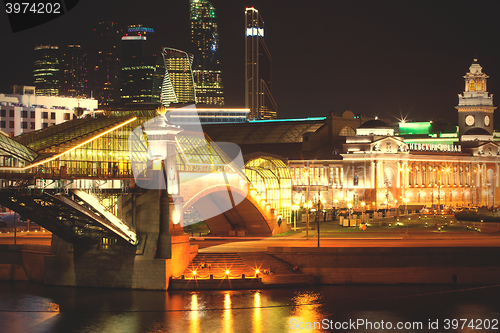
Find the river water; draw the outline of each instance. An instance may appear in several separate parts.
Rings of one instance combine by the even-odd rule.
[[[36,283],[1,281],[0,286],[0,332],[17,333],[58,332],[105,333],[148,332],[257,332],[401,332],[500,332],[500,286],[418,285],[379,286],[375,285],[352,285],[234,291],[169,292],[44,286]]]

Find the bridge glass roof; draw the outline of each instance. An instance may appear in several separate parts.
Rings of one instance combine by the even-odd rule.
[[[131,117],[130,116],[112,117],[101,116],[103,117],[88,117],[75,119],[44,129],[24,134],[15,138],[16,141],[26,146],[35,151],[40,152],[57,148],[69,148],[77,143],[92,137],[100,131],[109,128]]]
[[[236,144],[263,144],[286,143],[303,142],[303,135],[307,132],[314,132],[324,125],[324,120],[310,120],[298,122],[294,121],[273,123],[256,123],[234,124],[203,125],[203,129],[215,142],[232,142]]]
[[[217,145],[213,144],[213,142],[203,134],[185,132],[181,132],[176,137],[178,152],[179,152],[177,160],[179,167],[183,167],[186,165],[204,165],[225,166],[231,163],[231,161]]]
[[[26,162],[32,162],[36,158],[37,154],[23,145],[17,142],[10,138],[0,134],[0,155],[12,156],[21,159]]]
[[[245,165],[245,170],[247,177],[252,185],[261,196],[265,196],[268,203],[281,214],[284,219],[290,222],[291,212],[291,205],[292,191],[291,176],[289,170],[286,165],[282,160],[268,156],[261,157],[249,160]]]
[[[72,179],[92,178],[105,179],[133,178],[132,163],[133,160],[138,171],[147,169],[148,156],[147,151],[147,138],[144,130],[133,131],[138,128],[143,127],[143,123],[151,118],[152,112],[140,112],[116,113],[110,116],[91,118],[76,119],[38,131],[22,135],[16,138],[17,142],[8,138],[3,139],[6,143],[0,149],[8,149],[15,152],[29,162],[38,163],[21,172],[36,173],[41,179],[60,178]],[[227,166],[237,172],[238,168],[233,168],[231,158],[207,136],[203,133],[184,131],[176,136],[177,154],[176,158],[179,171],[223,171]],[[128,140],[131,133],[138,136],[138,140]],[[38,155],[27,148],[23,144],[37,151]],[[139,116],[134,121],[133,115]]]

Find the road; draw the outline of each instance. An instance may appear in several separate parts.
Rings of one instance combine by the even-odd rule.
[[[410,238],[378,239],[328,239],[320,240],[320,246],[325,247],[500,247],[500,237],[489,237],[487,238],[471,238],[467,239],[461,238],[457,239],[449,238],[418,239]],[[234,242],[213,246],[201,248],[198,252],[203,253],[232,252],[247,252],[266,251],[268,247],[317,247],[317,239],[303,240],[305,239],[282,239],[268,238],[258,241]]]
[[[38,232],[29,232],[31,233],[23,232],[17,232],[16,244],[26,244],[47,245],[51,245],[51,233],[47,232],[48,233]],[[14,244],[14,233],[0,233],[0,244]]]

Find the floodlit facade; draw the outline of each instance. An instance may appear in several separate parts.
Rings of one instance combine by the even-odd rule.
[[[194,78],[196,85],[196,103],[217,106],[224,106],[224,92],[221,71],[219,41],[218,30],[215,9],[209,1],[203,0],[190,0],[191,49],[190,53],[194,54],[193,71]]]
[[[245,79],[245,107],[250,109],[249,119],[277,119],[277,106],[272,94],[272,74],[271,70],[272,58],[264,40],[264,23],[258,10],[253,7],[245,9],[245,52],[246,58]]]
[[[33,94],[0,94],[0,129],[7,134],[14,136],[38,130],[73,119],[75,113],[75,109],[80,108],[83,113],[95,111],[98,107],[97,100],[93,99],[74,98],[51,96],[37,96]]]
[[[359,209],[385,209],[396,208],[403,209],[407,206],[443,208],[447,206],[496,206],[499,202],[500,145],[492,134],[493,114],[494,107],[491,98],[486,91],[486,77],[476,59],[465,77],[466,88],[463,94],[459,95],[458,118],[459,126],[427,122],[399,123],[395,132],[394,127],[378,119],[369,120],[356,129],[355,135],[348,135],[343,146],[342,161],[322,160],[289,160],[294,188],[294,204],[304,205],[307,201],[307,191],[312,204],[321,201],[327,207],[351,207]]]

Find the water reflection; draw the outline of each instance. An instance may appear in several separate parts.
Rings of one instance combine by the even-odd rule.
[[[306,328],[308,332],[312,329],[318,329],[322,328],[319,324],[315,327],[314,323],[320,323],[325,318],[320,311],[320,304],[322,301],[322,295],[318,292],[305,291],[297,293],[292,299],[293,304],[295,305],[290,317],[288,319],[289,327],[293,330],[299,328]]]
[[[224,333],[228,333],[233,332],[232,312],[231,305],[231,296],[229,291],[226,291],[224,295],[224,303],[223,320],[222,318],[223,323]]]
[[[261,305],[261,296],[260,292],[256,291],[254,295],[254,302],[253,307],[254,305],[252,323],[254,333],[261,333],[262,331],[262,316],[261,310],[262,312]]]
[[[2,315],[0,319],[1,332],[32,332],[38,330],[44,330],[49,331],[52,326],[56,324],[59,318],[60,310],[60,306],[50,298],[42,297],[33,295],[23,294],[22,297],[0,297],[0,312]]]
[[[200,321],[198,302],[198,295],[196,294],[192,294],[191,297],[191,305],[190,310],[191,308],[190,317],[190,327],[189,332],[194,333],[199,333],[200,331]]]
[[[444,332],[442,325],[445,318],[497,318],[500,310],[500,288],[457,290],[450,286],[335,286],[313,287],[309,290],[301,289],[270,289],[264,290],[173,292],[112,290],[85,288],[53,287],[16,283],[0,283],[0,332],[61,333],[77,332],[82,333],[109,332],[131,333],[140,332],[158,333],[173,332],[189,332],[193,333],[210,332],[280,332],[314,331],[314,323],[320,323],[325,319],[339,322],[360,319],[372,322],[395,322],[439,320],[441,329],[432,332]],[[312,329],[300,329],[299,323],[312,324]],[[291,327],[291,319],[297,322],[295,329]]]
[[[134,314],[130,314],[111,314],[102,319],[102,323],[98,323],[98,326],[101,327],[104,332],[128,332],[139,331],[139,327],[140,323],[138,321],[138,317]],[[89,329],[96,324],[93,323],[92,325],[88,325]]]

